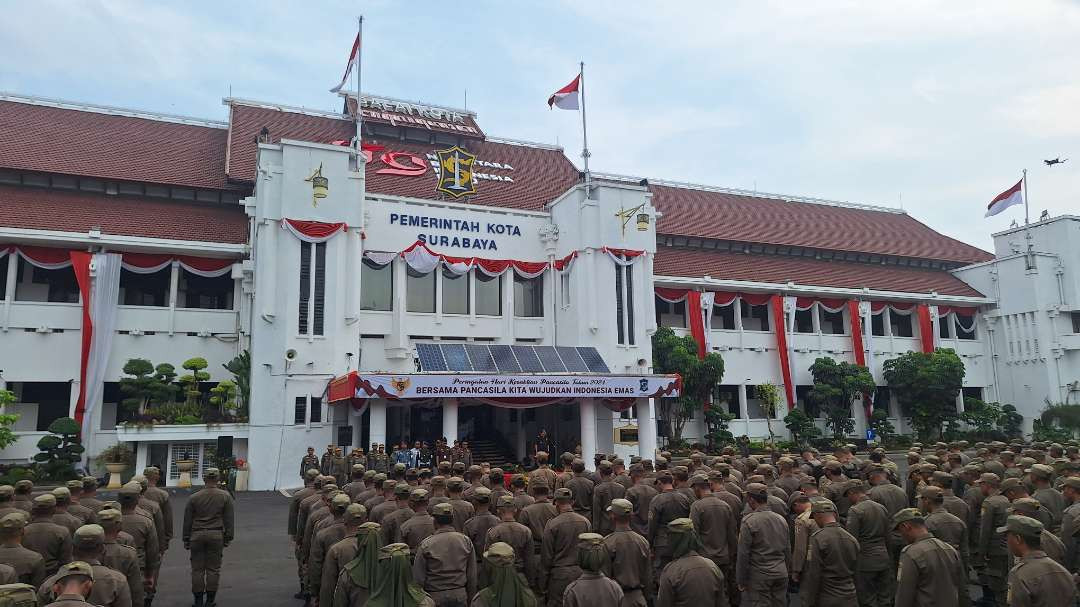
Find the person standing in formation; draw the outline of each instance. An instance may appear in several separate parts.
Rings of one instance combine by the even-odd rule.
[[[805,568],[800,578],[800,597],[803,607],[851,607],[857,600],[855,579],[860,550],[860,544],[853,535],[838,524],[835,505],[827,500],[817,500],[811,503],[811,514],[818,529],[809,538]],[[849,524],[854,509],[849,509]]]
[[[726,583],[723,574],[713,561],[700,555],[702,544],[697,534],[692,520],[687,518],[679,518],[668,524],[668,528],[673,560],[664,569],[660,579],[656,603],[656,607],[684,607],[710,605],[721,607],[728,607],[729,603],[726,591]]]
[[[191,584],[195,607],[215,607],[217,590],[219,586],[223,549],[233,541],[234,532],[233,498],[228,492],[219,488],[217,484],[220,477],[219,469],[209,468],[203,474],[205,486],[190,497],[186,507],[182,535],[185,549],[190,550],[191,574]]]
[[[604,571],[610,569],[610,564],[607,550],[603,544],[603,536],[596,533],[583,533],[578,536],[577,558],[581,573],[579,577],[568,584],[563,594],[563,607],[619,607],[623,598],[623,593],[619,585],[605,575]]]
[[[899,511],[893,518],[892,524],[900,533],[907,545],[901,551],[898,570],[894,607],[957,607],[959,603],[959,589],[967,582],[961,568],[959,555],[949,544],[932,536],[926,527],[922,513],[913,507]]]
[[[546,594],[548,607],[562,607],[563,594],[567,586],[581,575],[581,569],[577,557],[578,536],[590,531],[589,519],[574,511],[574,496],[570,489],[565,487],[555,490],[555,504],[558,514],[545,525],[541,549],[541,565],[540,572],[541,582]]]
[[[633,514],[633,504],[628,500],[620,498],[612,501],[607,509],[613,531],[605,537],[604,544],[609,553],[612,577],[619,585],[623,593],[623,597],[620,607],[645,607],[647,603],[646,596],[653,596],[653,572],[651,560],[651,551],[647,540],[631,528],[631,518]]]
[[[1040,607],[1069,606],[1075,603],[1077,589],[1072,576],[1067,569],[1048,557],[1041,549],[1041,537],[1044,531],[1042,523],[1033,518],[1025,516],[1009,516],[1005,527],[996,531],[1006,534],[1008,548],[1017,561],[1008,574],[1009,589],[1008,602],[1011,607]]]
[[[471,602],[471,607],[537,607],[539,601],[516,569],[515,563],[520,557],[509,544],[502,542],[492,542],[482,556],[487,573],[488,584],[478,592]]]
[[[789,566],[791,559],[788,522],[780,515],[769,509],[767,486],[752,482],[746,489],[747,504],[751,511],[744,516],[740,529],[738,552],[736,559],[736,578],[739,591],[750,605],[765,607],[785,607]]]

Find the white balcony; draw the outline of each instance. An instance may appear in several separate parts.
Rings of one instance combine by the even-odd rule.
[[[117,440],[123,442],[195,442],[216,440],[220,436],[231,436],[235,439],[247,439],[249,435],[249,424],[229,423],[222,424],[163,425],[153,425],[141,426],[130,424],[118,425],[116,429]]]

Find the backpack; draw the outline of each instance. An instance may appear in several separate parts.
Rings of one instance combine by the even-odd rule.
[[[16,583],[0,585],[0,607],[39,607],[38,596],[35,588],[29,584]]]

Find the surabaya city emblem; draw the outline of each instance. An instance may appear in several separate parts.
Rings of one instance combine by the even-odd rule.
[[[473,167],[477,156],[458,146],[447,149],[437,151],[439,171],[439,177],[436,190],[456,199],[464,196],[476,194],[476,184],[473,174]]]

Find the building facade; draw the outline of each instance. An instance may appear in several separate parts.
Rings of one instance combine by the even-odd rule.
[[[196,479],[211,460],[219,437],[231,437],[234,456],[247,460],[253,490],[297,486],[299,460],[306,446],[360,447],[439,438],[466,440],[505,460],[528,456],[541,429],[562,450],[635,454],[649,457],[667,432],[660,399],[663,379],[652,375],[650,337],[658,326],[669,326],[725,357],[726,373],[713,401],[735,415],[732,432],[762,438],[768,430],[754,387],[769,381],[783,386],[787,404],[804,406],[812,361],[821,356],[867,364],[881,383],[881,362],[906,351],[951,346],[966,364],[965,395],[1014,403],[1027,418],[1037,413],[1046,384],[1065,387],[1072,371],[1013,379],[1037,363],[997,362],[1024,328],[991,276],[1012,262],[941,235],[899,210],[605,174],[582,175],[559,148],[487,136],[471,112],[376,97],[344,97],[342,114],[227,98],[228,119],[220,122],[13,96],[0,96],[0,122],[12,134],[0,149],[0,382],[16,394],[20,440],[0,455],[7,462],[25,461],[52,420],[69,414],[83,419],[91,454],[119,441],[136,446],[138,464],[155,463],[178,479],[178,460],[196,460]],[[119,382],[130,358],[180,366],[193,357],[206,359],[202,392],[233,375],[223,366],[245,351],[250,352],[251,392],[245,412],[201,403],[210,416],[146,420],[146,408],[127,403]],[[517,379],[542,370],[549,381],[604,385],[641,380],[641,390],[505,398],[434,390],[423,397],[401,397],[371,388],[377,375],[418,383],[459,382],[487,375]],[[894,399],[883,386],[872,400],[905,428]],[[1064,294],[1055,323],[1037,321],[1040,331],[1066,331]],[[1069,351],[1068,338],[1046,335],[1042,352]],[[357,105],[364,121],[361,154],[352,149]],[[683,433],[691,440],[704,436],[703,419],[693,419]],[[865,431],[866,411],[857,405],[852,412],[859,436]],[[1063,240],[1047,235],[1046,263]],[[329,386],[350,377],[344,398]],[[1047,294],[1059,276],[1046,269]],[[1034,388],[1017,392],[1015,381],[1029,381]]]

